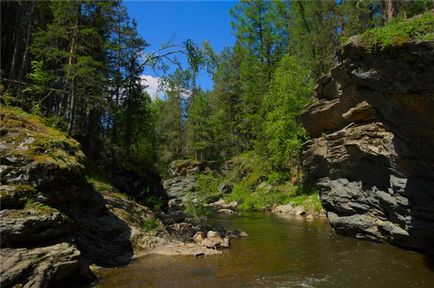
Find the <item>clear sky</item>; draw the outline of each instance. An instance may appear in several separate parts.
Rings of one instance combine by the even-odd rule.
[[[138,25],[138,30],[142,37],[150,44],[149,51],[157,50],[163,44],[169,41],[174,44],[180,44],[187,39],[192,39],[196,44],[200,45],[204,40],[208,40],[212,47],[219,53],[225,47],[230,46],[234,43],[235,39],[230,26],[230,19],[229,10],[235,5],[235,1],[143,1],[124,1],[131,18],[136,18]],[[198,82],[204,90],[212,88],[212,81],[205,71],[199,75]],[[152,86],[154,81],[151,77],[147,77],[148,81],[148,85]],[[155,76],[150,70],[145,73]]]

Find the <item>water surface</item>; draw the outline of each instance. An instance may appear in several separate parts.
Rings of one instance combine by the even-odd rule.
[[[144,257],[123,268],[100,270],[101,281],[96,285],[100,288],[127,287],[201,287],[205,288],[222,287],[363,287],[434,287],[434,273],[425,256],[415,252],[403,250],[393,246],[348,238],[334,234],[325,221],[317,219],[309,223],[302,218],[283,218],[279,216],[260,214],[249,214],[242,216],[221,215],[213,221],[229,229],[239,228],[249,233],[249,238],[231,240],[232,247],[222,255],[204,257],[182,256],[167,256],[153,255]]]

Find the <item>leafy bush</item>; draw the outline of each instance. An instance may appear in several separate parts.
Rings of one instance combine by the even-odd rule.
[[[221,180],[220,179],[216,177],[211,175],[199,174],[196,181],[197,186],[196,188],[197,192],[200,196],[205,201],[209,198],[215,196],[219,194],[218,187]]]
[[[263,108],[266,113],[264,125],[266,148],[268,156],[274,169],[280,171],[285,170],[289,170],[291,164],[298,156],[303,141],[306,137],[306,133],[299,120],[301,112],[305,106],[310,101],[313,90],[313,83],[308,70],[300,65],[298,59],[292,56],[286,55],[280,62],[273,76],[268,94],[265,96]]]
[[[270,190],[261,189],[251,190],[251,188],[247,187],[240,183],[234,185],[234,189],[232,193],[226,196],[226,201],[237,201],[241,203],[237,208],[237,209],[245,211],[264,211],[270,209],[274,205],[288,203],[290,196],[291,192],[287,190],[283,189],[278,189],[274,187]]]
[[[190,218],[194,220],[207,220],[207,219],[210,214],[210,210],[206,207],[204,206],[205,202],[202,198],[195,198],[194,200],[192,196],[187,196],[187,199],[184,205],[184,212],[188,218]]]

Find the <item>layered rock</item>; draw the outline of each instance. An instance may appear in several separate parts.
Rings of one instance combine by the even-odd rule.
[[[1,131],[1,164],[0,168],[1,180],[0,196],[1,206],[0,216],[2,268],[1,277],[1,287],[9,287],[20,284],[24,287],[45,287],[73,274],[78,274],[81,263],[81,254],[73,240],[76,230],[72,220],[61,208],[62,204],[74,202],[78,200],[80,193],[79,189],[85,182],[82,176],[84,168],[83,162],[84,156],[77,142],[58,131],[45,126],[39,117],[29,115],[16,108],[2,107],[0,115],[2,124]]]
[[[340,63],[331,70],[329,74],[320,79],[316,89],[316,101],[302,114],[302,122],[313,139],[304,144],[303,162],[306,172],[306,180],[318,186],[322,203],[327,212],[330,224],[339,233],[365,239],[388,242],[423,251],[434,252],[434,66],[434,41],[410,41],[390,48],[373,50],[364,47],[361,36],[350,38],[340,54]]]
[[[17,108],[2,106],[0,112],[2,126],[0,131],[1,173],[0,199],[1,259],[1,287],[11,287],[18,285],[25,287],[48,287],[72,277],[75,284],[79,278],[87,278],[89,262],[105,266],[125,265],[134,256],[154,248],[160,240],[158,233],[164,234],[163,226],[149,209],[130,200],[115,191],[96,191],[85,179],[84,155],[78,142],[59,131],[45,125],[42,118],[28,114]],[[153,221],[160,225],[151,232],[143,228],[146,221]]]

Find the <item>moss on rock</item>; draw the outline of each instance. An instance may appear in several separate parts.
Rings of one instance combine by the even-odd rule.
[[[396,20],[383,27],[378,27],[368,30],[361,35],[350,38],[347,44],[351,42],[355,43],[359,46],[363,47],[369,51],[382,50],[397,45],[402,45],[407,42],[420,40],[423,41],[430,41],[434,40],[434,13],[430,11],[421,15],[405,20]]]

